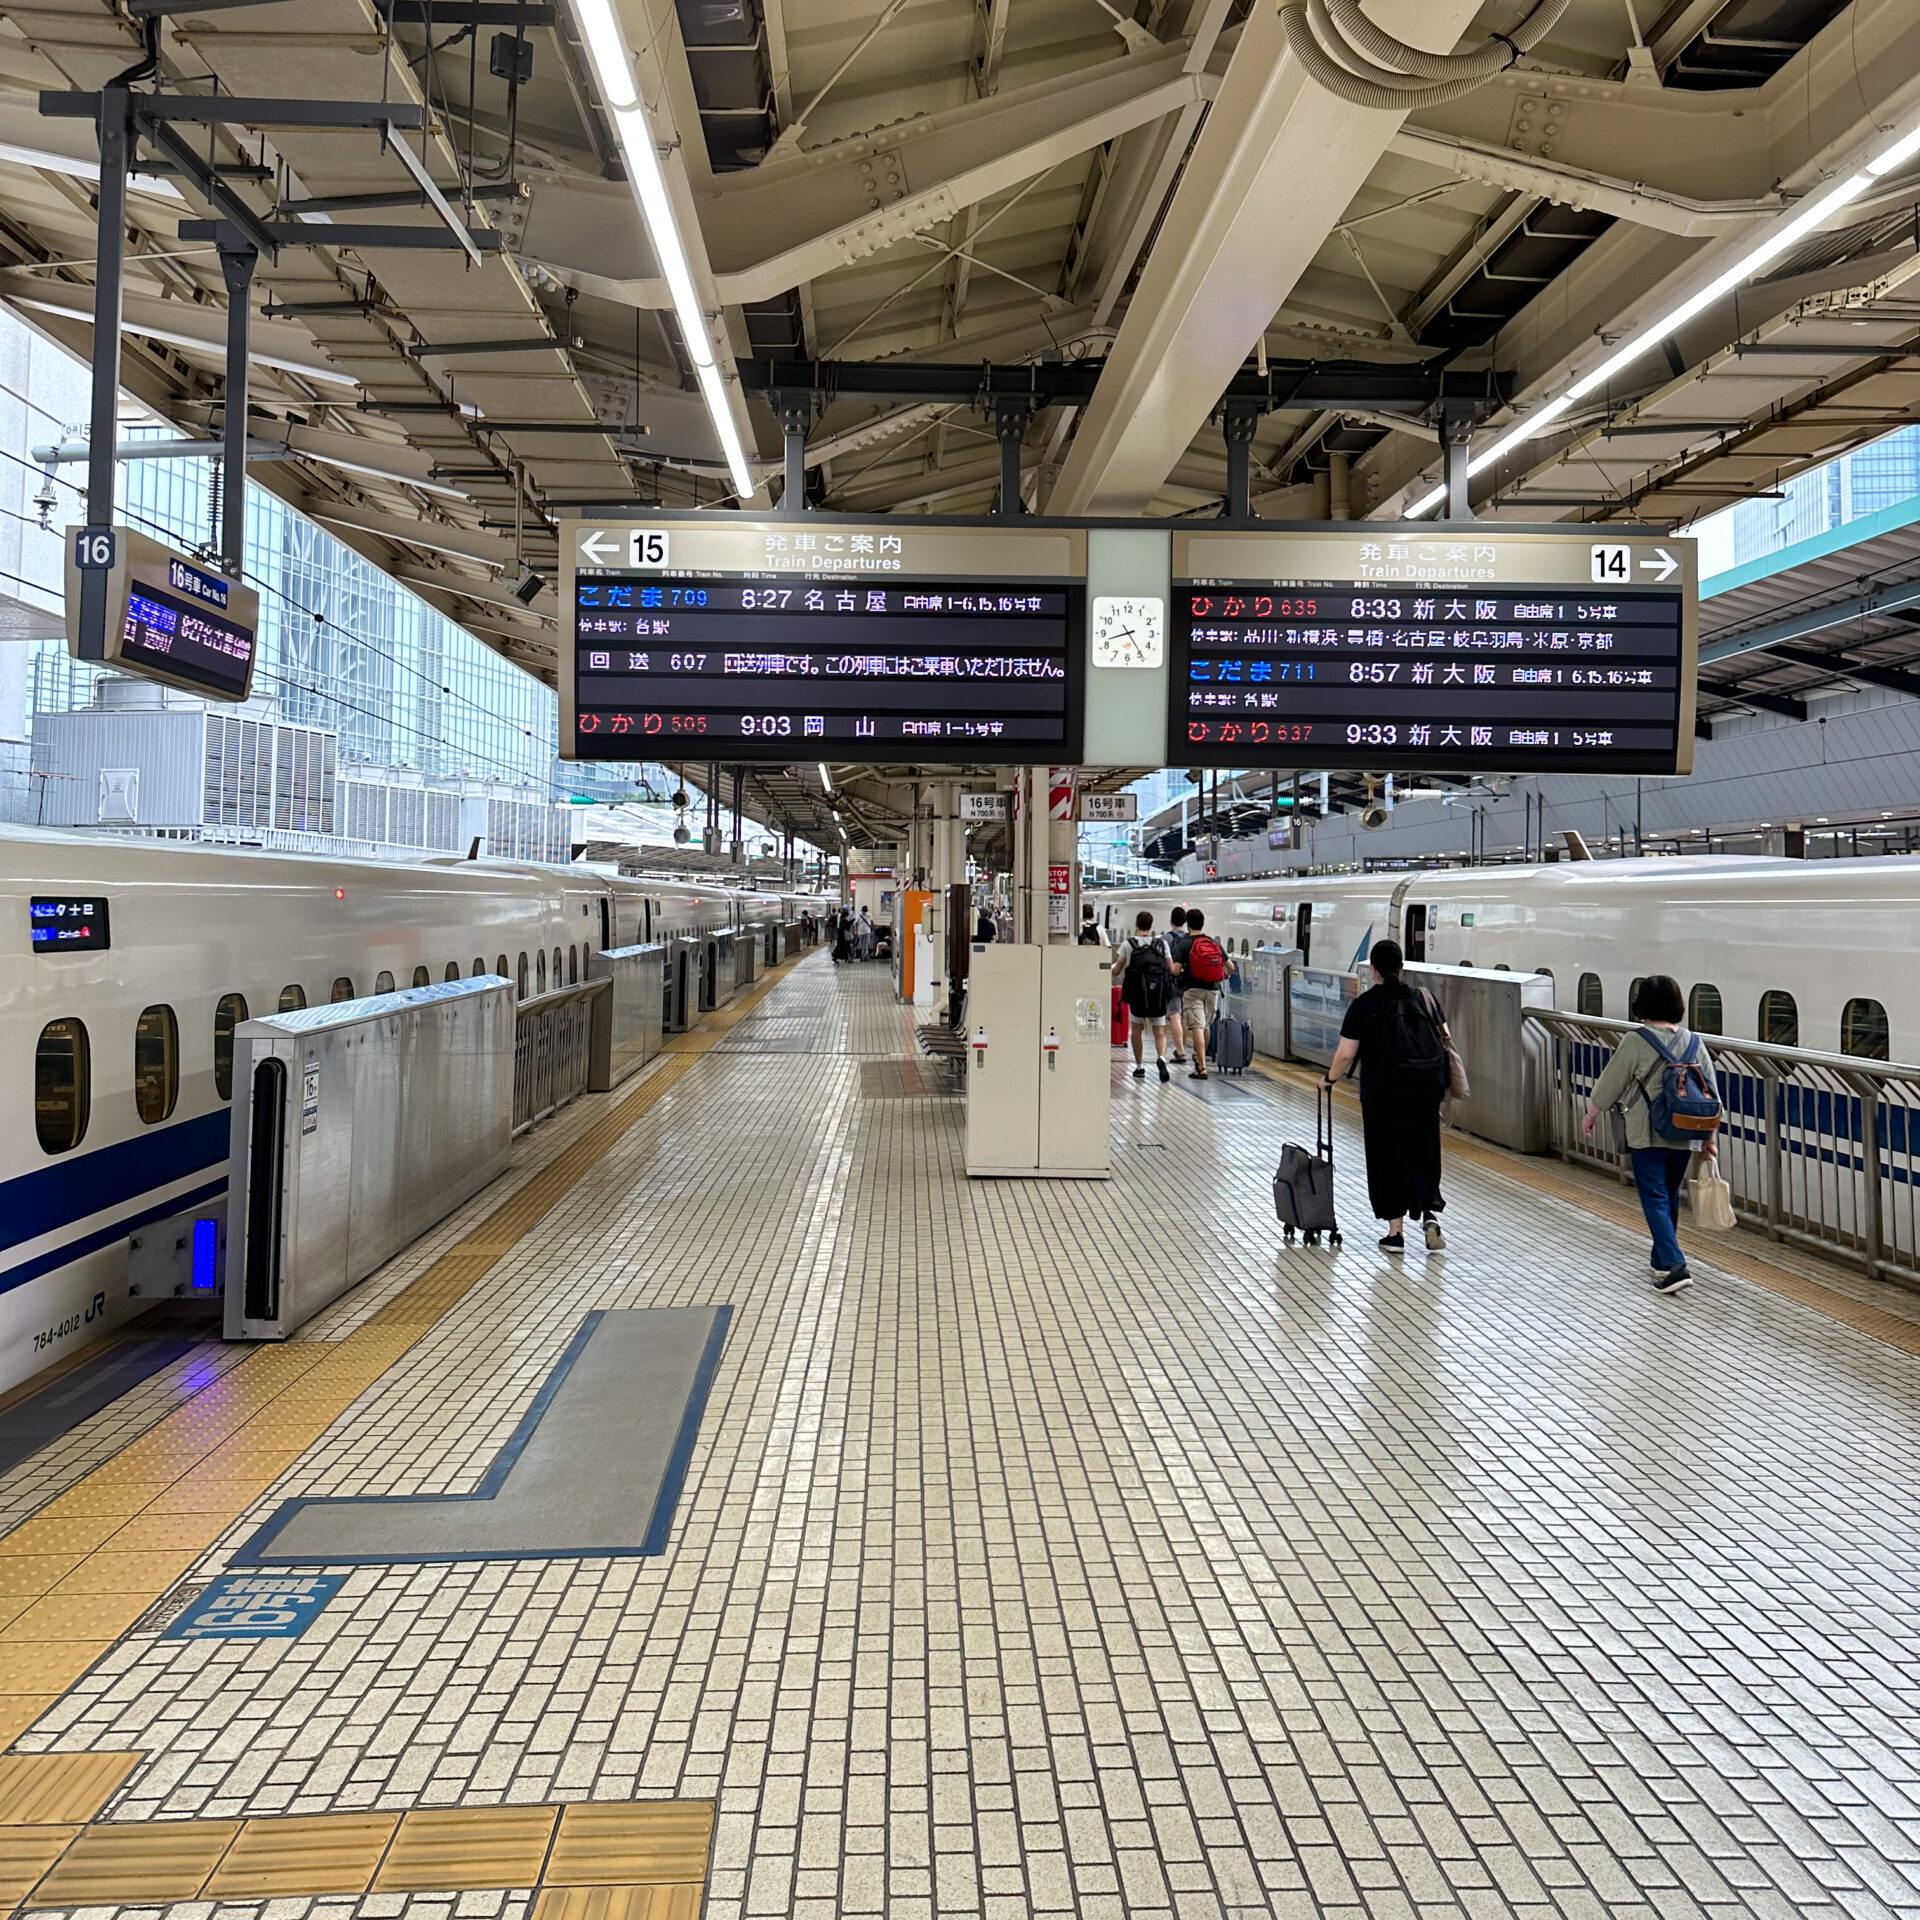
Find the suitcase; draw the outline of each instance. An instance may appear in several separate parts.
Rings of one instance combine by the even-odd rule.
[[[1110,1044],[1116,1047],[1128,1046],[1130,1037],[1130,1013],[1123,1000],[1121,983],[1116,981],[1111,987]]]
[[[1223,1014],[1215,1022],[1210,1051],[1219,1071],[1232,1074],[1244,1073],[1250,1065],[1253,1054],[1253,1037],[1249,1023]]]
[[[1291,1244],[1298,1233],[1307,1246],[1317,1246],[1324,1232],[1331,1248],[1339,1248],[1343,1242],[1336,1218],[1333,1189],[1333,1090],[1323,1085],[1316,1090],[1316,1142],[1313,1151],[1292,1143],[1283,1146],[1280,1164],[1273,1178],[1274,1205],[1286,1243]]]

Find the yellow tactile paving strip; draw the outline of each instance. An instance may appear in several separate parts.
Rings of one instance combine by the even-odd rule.
[[[0,1909],[155,1905],[179,1901],[250,1901],[317,1896],[536,1889],[547,1920],[694,1920],[700,1909],[712,1842],[713,1803],[649,1801],[277,1817],[93,1824],[44,1824],[20,1820],[11,1804],[0,1804]]]
[[[1768,1261],[1741,1245],[1739,1236],[1709,1235],[1687,1228],[1680,1235],[1683,1250],[1698,1259],[1904,1351],[1920,1355],[1920,1323],[1908,1321]],[[1445,1137],[1445,1150],[1531,1189],[1565,1201],[1615,1225],[1638,1231],[1645,1227],[1638,1203],[1607,1187],[1596,1176],[1562,1162],[1520,1155],[1450,1132]],[[1312,1086],[1318,1078],[1305,1069],[1263,1065],[1256,1071],[1297,1084]],[[1342,1098],[1358,1105],[1350,1088],[1341,1088]]]
[[[306,1341],[260,1348],[0,1540],[0,1748],[31,1727],[273,1482],[503,1257],[644,1114],[796,964],[785,961],[688,1034],[675,1037],[645,1080],[363,1325],[336,1342]]]

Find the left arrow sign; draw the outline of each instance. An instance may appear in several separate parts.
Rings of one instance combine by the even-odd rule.
[[[593,566],[605,566],[614,563],[621,555],[622,541],[616,536],[597,530],[583,530],[577,535],[576,552],[578,561]]]

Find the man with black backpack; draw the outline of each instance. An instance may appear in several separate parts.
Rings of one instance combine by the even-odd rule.
[[[1378,1244],[1386,1253],[1404,1252],[1407,1215],[1422,1220],[1427,1249],[1440,1252],[1447,1245],[1437,1216],[1443,1211],[1439,1109],[1451,1081],[1447,1030],[1435,1001],[1403,980],[1404,955],[1398,943],[1385,939],[1372,946],[1368,960],[1378,983],[1350,1003],[1325,1081],[1330,1087],[1358,1061],[1368,1188],[1372,1210],[1389,1228]]]
[[[1136,930],[1115,957],[1122,970],[1120,982],[1122,999],[1131,1016],[1131,1042],[1135,1064],[1132,1077],[1144,1080],[1144,1029],[1151,1028],[1154,1041],[1157,1071],[1163,1084],[1171,1079],[1166,1059],[1168,1010],[1174,994],[1174,975],[1162,943],[1152,934],[1153,914],[1143,909],[1136,914]]]

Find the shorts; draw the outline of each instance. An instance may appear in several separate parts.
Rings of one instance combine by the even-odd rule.
[[[1169,1015],[1164,1012],[1157,1015],[1134,1013],[1129,1009],[1132,1024],[1137,1027],[1145,1027],[1156,1033],[1162,1033],[1167,1029]]]
[[[1204,1035],[1211,1029],[1218,993],[1218,988],[1189,987],[1183,993],[1181,1007],[1184,1025],[1189,1033]]]

